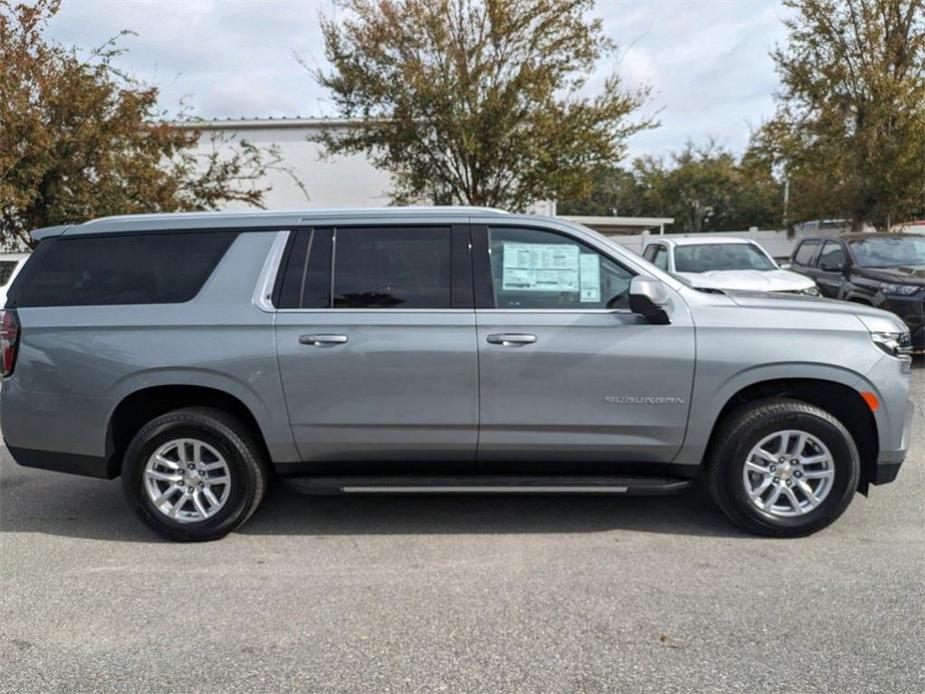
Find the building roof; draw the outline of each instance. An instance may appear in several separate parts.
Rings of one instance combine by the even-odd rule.
[[[824,237],[826,236],[807,236],[804,240],[812,239],[815,240],[829,240],[838,239],[849,242],[860,241],[873,238],[922,238],[922,234],[915,233],[891,232],[853,232]]]
[[[688,236],[673,238],[669,235],[664,235],[651,239],[651,242],[664,242],[672,245],[679,246],[712,244],[745,244],[754,243],[754,241],[746,238],[736,237],[722,237],[705,234],[699,234],[695,236]]]
[[[559,215],[560,218],[590,227],[604,234],[632,234],[639,233],[645,230],[659,228],[674,222],[674,218],[650,217],[591,216]]]
[[[364,120],[357,118],[323,117],[265,117],[257,118],[195,119],[168,121],[168,125],[181,129],[196,130],[237,130],[272,129],[317,129],[355,126],[361,124]]]

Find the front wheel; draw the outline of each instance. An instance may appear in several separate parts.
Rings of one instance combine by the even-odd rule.
[[[849,505],[858,486],[860,463],[858,452],[852,437],[839,420],[822,409],[797,400],[778,398],[749,403],[731,414],[723,424],[707,465],[707,482],[711,495],[726,515],[738,526],[751,532],[778,537],[806,536],[825,527],[839,517]]]
[[[152,420],[140,429],[127,448],[122,465],[122,484],[129,503],[138,516],[157,533],[171,540],[186,541],[206,541],[220,538],[241,525],[256,509],[263,496],[267,482],[267,469],[261,451],[246,425],[226,412],[211,408],[188,408],[173,411]]]

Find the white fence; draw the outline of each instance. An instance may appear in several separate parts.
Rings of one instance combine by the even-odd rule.
[[[714,238],[745,238],[755,241],[760,245],[773,257],[777,259],[789,258],[792,250],[798,240],[808,234],[797,234],[792,238],[788,237],[786,230],[762,230],[752,229],[747,231],[715,232],[701,234],[691,233],[665,234],[663,238],[677,238],[700,237],[705,239]],[[640,234],[632,235],[609,235],[613,240],[640,254],[648,243],[659,238],[659,234],[645,231]]]

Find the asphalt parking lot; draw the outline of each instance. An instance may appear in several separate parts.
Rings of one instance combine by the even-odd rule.
[[[301,497],[277,486],[242,532],[204,546],[170,544],[154,538],[125,508],[119,484],[18,468],[4,451],[0,457],[0,691],[173,691],[550,692],[925,692],[925,370],[919,366],[913,376],[919,402],[914,446],[897,482],[857,498],[845,516],[830,529],[804,540],[769,540],[740,535],[698,494],[669,498],[415,498]]]

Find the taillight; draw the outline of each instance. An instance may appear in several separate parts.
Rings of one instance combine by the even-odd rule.
[[[0,375],[6,377],[11,375],[15,366],[20,336],[20,326],[16,310],[3,310],[0,319]]]

